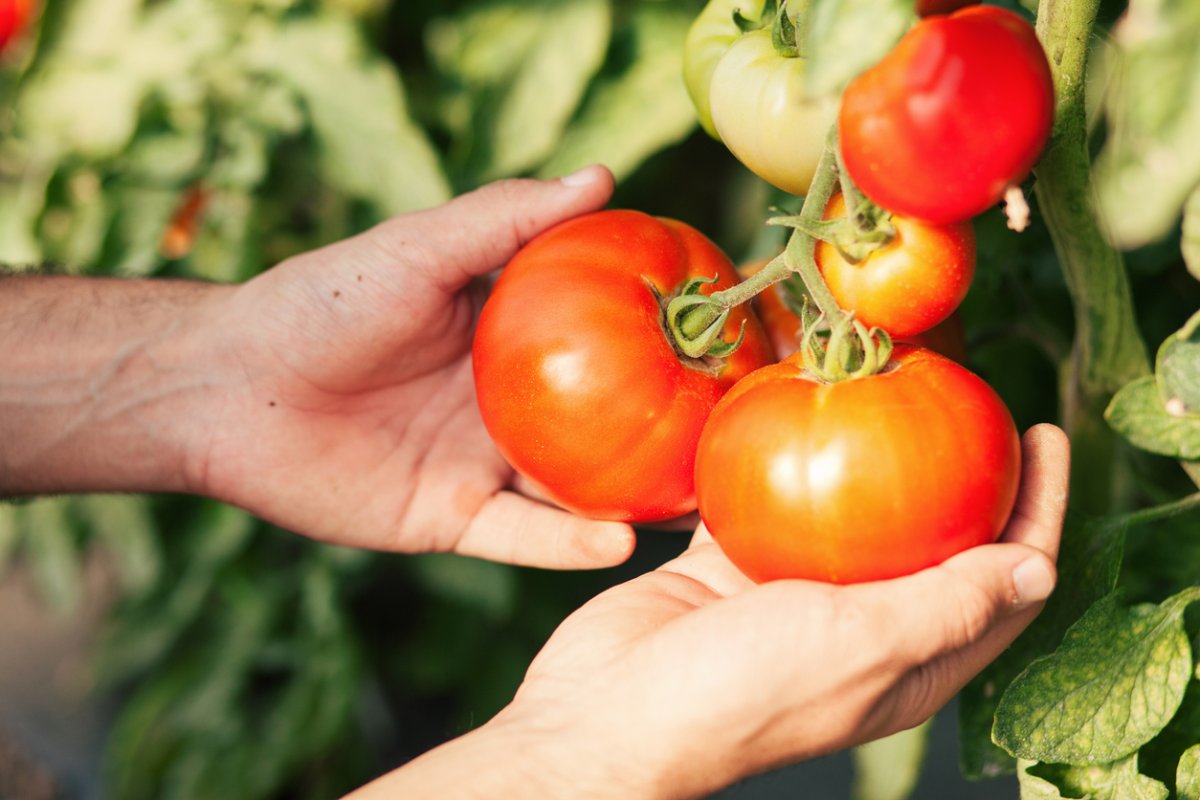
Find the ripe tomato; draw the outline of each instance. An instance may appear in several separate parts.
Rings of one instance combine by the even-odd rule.
[[[774,348],[777,358],[782,359],[796,352],[799,346],[800,320],[783,302],[780,293],[785,291],[781,284],[769,288],[755,297],[754,308]],[[961,364],[965,363],[967,355],[963,323],[957,312],[952,312],[947,318],[930,329],[919,334],[905,337],[899,341],[932,350]],[[768,260],[764,259],[739,268],[739,272],[745,277],[755,273],[766,264]]]
[[[923,17],[935,15],[948,14],[967,6],[979,4],[980,0],[917,0],[915,7],[918,16]]]
[[[694,22],[689,31],[684,50],[684,79],[702,125],[713,136],[720,139],[743,164],[763,179],[788,192],[801,195],[807,193],[829,129],[837,115],[837,98],[808,99],[804,93],[805,59],[780,56],[772,45],[770,25],[744,34],[732,19],[735,10],[747,19],[758,20],[763,14],[764,0],[711,0]]]
[[[856,318],[868,326],[878,326],[897,339],[903,340],[928,330],[947,318],[965,298],[974,274],[976,252],[974,232],[970,220],[939,227],[893,213],[891,220],[896,232],[892,241],[872,251],[858,263],[847,261],[836,245],[819,240],[815,252],[815,259],[833,296],[841,307],[855,312]],[[846,215],[845,201],[840,193],[832,197],[825,211],[825,219],[835,219]]]
[[[796,578],[848,583],[894,578],[931,566],[966,548],[994,541],[1005,526],[1015,500],[1020,469],[1019,439],[1007,407],[985,382],[961,366],[928,350],[902,345],[895,349],[890,370],[868,377],[823,385],[806,372],[798,355],[752,373],[727,394],[710,415],[697,449],[696,481],[700,515],[729,559],[754,581]]]
[[[18,36],[26,26],[34,10],[35,0],[0,0],[0,51],[4,50],[10,41]]]
[[[733,285],[737,279],[732,265],[716,246],[688,225],[631,211],[604,211],[570,220],[542,234],[521,250],[504,270],[482,312],[473,347],[476,390],[482,418],[498,448],[512,466],[562,507],[590,517],[645,522],[677,516],[695,510],[693,471],[696,443],[706,418],[724,392],[748,372],[771,361],[770,346],[757,320],[742,307],[732,310],[723,338],[732,340],[745,320],[745,343],[724,362],[708,363],[678,356],[667,337],[659,295],[668,296],[692,277],[720,278],[706,293]]]
[[[887,56],[852,82],[843,95],[839,119],[842,154],[847,171],[869,198],[890,211],[940,224],[964,221],[997,203],[1009,186],[1019,182],[1031,171],[1050,134],[1053,119],[1054,91],[1048,62],[1032,26],[1015,13],[993,6],[972,6],[949,15],[924,18],[906,34]]]

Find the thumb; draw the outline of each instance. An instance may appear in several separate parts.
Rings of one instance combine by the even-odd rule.
[[[1049,596],[1055,584],[1056,576],[1054,564],[1044,552],[1024,544],[1009,543],[980,546],[958,554],[940,565],[903,578],[851,587],[861,593],[857,600],[871,613],[890,620],[887,635],[892,639],[890,651],[902,666],[911,667],[926,663],[938,657],[968,649],[993,634],[994,629],[1006,629],[1004,638],[1011,640],[1032,618],[1032,614],[1017,613],[1034,609]],[[1020,624],[1009,631],[1008,620],[1020,617]]]
[[[476,277],[503,266],[529,240],[558,223],[603,207],[613,191],[613,176],[606,167],[593,165],[565,177],[553,180],[511,179],[491,183],[434,208],[393,218],[368,233],[390,261],[408,264],[421,270],[432,283],[448,292],[456,291]]]

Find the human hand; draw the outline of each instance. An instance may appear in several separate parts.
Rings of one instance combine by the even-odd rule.
[[[917,725],[943,706],[965,683],[1010,644],[1034,618],[1051,590],[1066,500],[1069,452],[1065,434],[1051,425],[1033,427],[1023,439],[1024,473],[1017,505],[1000,543],[973,548],[921,573],[889,581],[845,586],[783,580],[756,586],[736,570],[702,528],[687,552],[656,570],[601,594],[565,620],[535,659],[512,704],[488,724],[370,785],[362,796],[447,796],[469,796],[487,782],[483,797],[502,787],[520,787],[520,797],[696,797],[754,773],[848,747]],[[475,766],[463,770],[467,755]]]
[[[493,184],[435,209],[397,217],[357,237],[284,262],[222,298],[208,326],[227,361],[221,374],[238,376],[224,391],[219,417],[209,422],[190,471],[194,491],[238,505],[276,524],[329,542],[384,550],[445,551],[534,566],[565,568],[605,567],[626,560],[633,547],[633,531],[625,524],[585,520],[532,499],[490,441],[477,410],[470,361],[471,333],[486,290],[476,279],[504,265],[524,242],[558,222],[602,207],[612,192],[612,176],[596,166],[559,181],[514,180]]]

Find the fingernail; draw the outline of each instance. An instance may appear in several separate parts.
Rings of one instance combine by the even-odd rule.
[[[598,176],[598,172],[594,167],[590,166],[560,178],[560,182],[565,186],[570,187],[577,187],[586,185],[595,181]]]
[[[1056,579],[1054,574],[1044,558],[1038,557],[1032,557],[1020,563],[1013,571],[1013,582],[1016,595],[1015,606],[1021,608],[1041,601],[1049,597],[1054,588]]]

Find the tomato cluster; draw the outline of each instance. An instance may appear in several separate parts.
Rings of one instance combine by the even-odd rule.
[[[582,515],[635,522],[666,519],[696,509],[729,559],[754,580],[801,578],[843,583],[886,579],[910,573],[999,537],[1013,508],[1021,466],[1019,440],[1012,417],[995,391],[966,368],[962,324],[955,311],[970,287],[976,263],[972,217],[990,207],[1031,170],[1050,134],[1054,90],[1046,58],[1031,26],[1015,13],[965,0],[922,0],[916,8],[921,18],[878,64],[851,81],[841,98],[813,100],[803,90],[804,59],[783,44],[795,31],[787,10],[770,0],[711,0],[689,33],[684,73],[702,125],[750,169],[779,188],[808,197],[801,215],[774,220],[797,229],[785,253],[738,276],[725,256],[701,234],[684,224],[631,211],[605,211],[566,222],[536,238],[506,267],[480,317],[472,356],[483,422],[505,458],[552,500]],[[827,145],[836,118],[838,160]],[[721,349],[708,349],[715,331]]]

